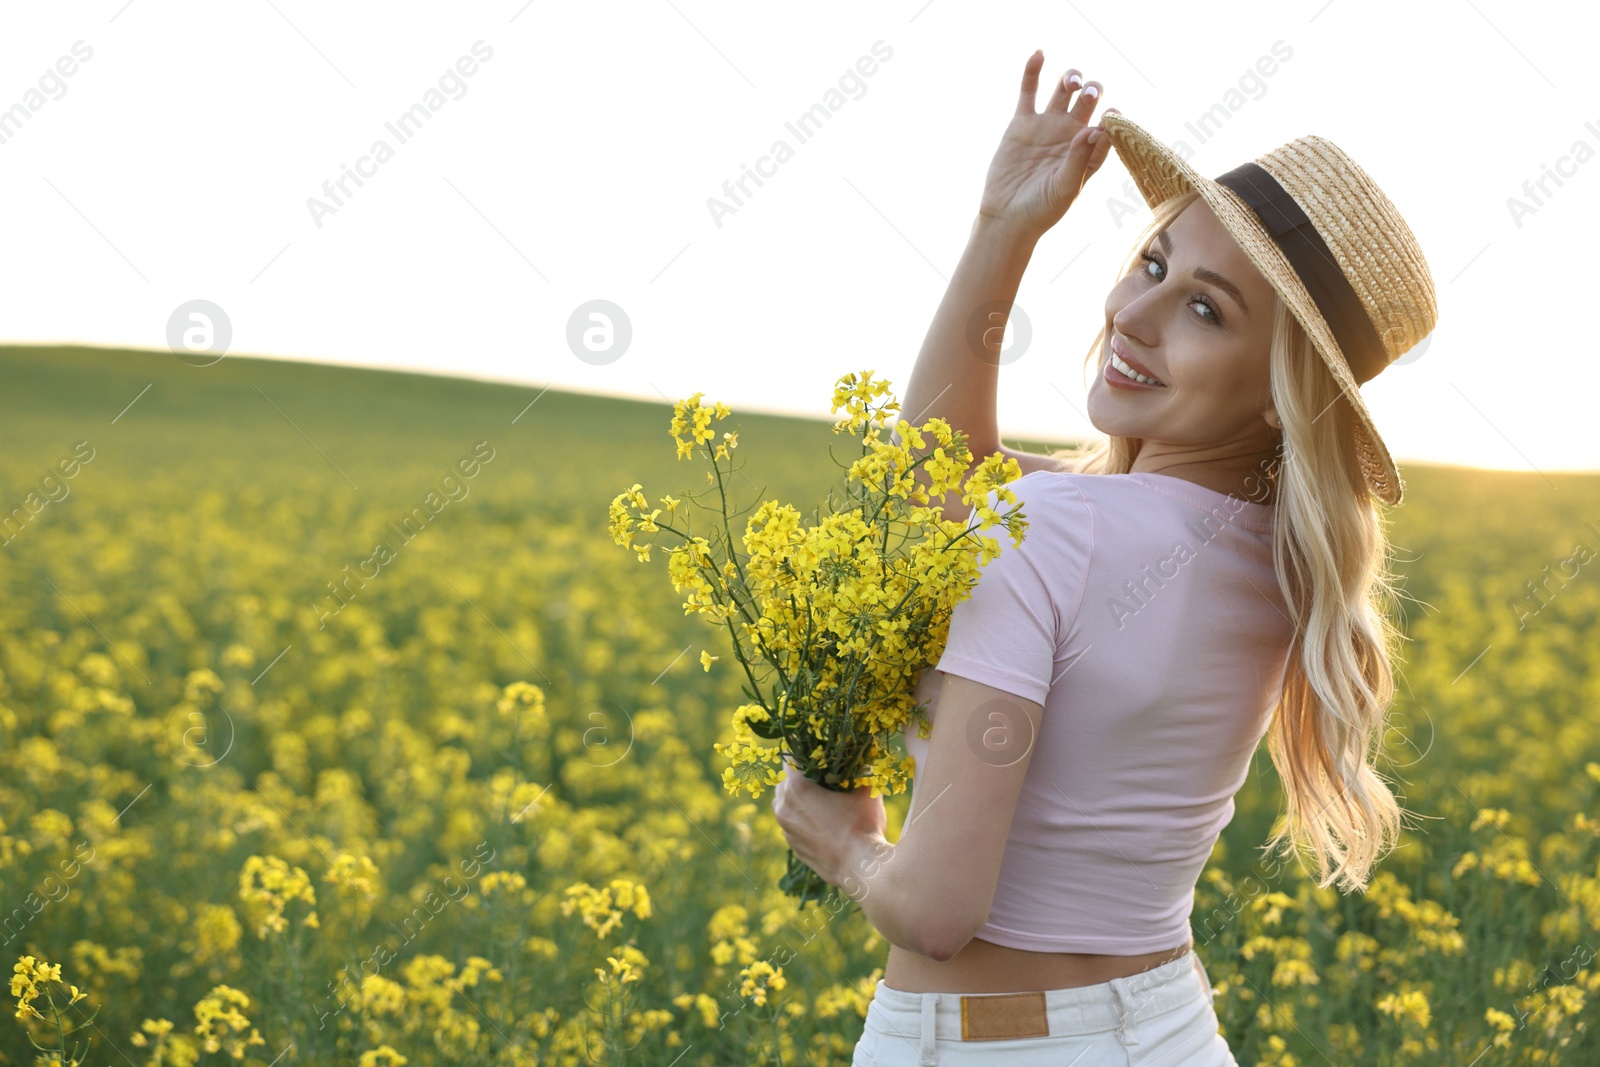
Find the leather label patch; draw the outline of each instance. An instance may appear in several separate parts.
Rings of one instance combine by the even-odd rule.
[[[961,1001],[963,1040],[991,1040],[1050,1036],[1045,996],[1042,991],[975,996],[963,996]]]

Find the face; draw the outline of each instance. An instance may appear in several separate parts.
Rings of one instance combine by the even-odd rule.
[[[1273,447],[1277,434],[1263,416],[1273,410],[1267,383],[1275,292],[1201,198],[1196,198],[1142,252],[1144,257],[1110,292],[1106,301],[1107,337],[1087,402],[1091,422],[1105,434],[1143,439],[1138,466],[1142,468],[1164,456],[1174,462],[1224,461]],[[1149,385],[1125,378],[1109,363],[1112,351],[1161,384]]]

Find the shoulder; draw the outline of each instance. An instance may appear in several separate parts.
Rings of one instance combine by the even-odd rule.
[[[1010,539],[1002,537],[1003,553],[1032,561],[1036,564],[1047,557],[1058,565],[1064,555],[1086,560],[1093,550],[1097,520],[1097,487],[1092,484],[1099,476],[1069,472],[1033,470],[1006,484],[1014,496],[1025,524],[1023,540],[1013,548]],[[992,490],[989,505],[1002,515],[1011,506],[1000,502]],[[984,531],[993,532],[998,528],[983,527]]]
[[[1106,493],[1106,476],[1064,471],[1034,470],[1007,484],[1024,506],[1028,522],[1071,527],[1092,524],[1098,512],[1113,501]]]
[[[1134,474],[1108,474],[1035,470],[1010,483],[1020,500],[1033,500],[1042,515],[1081,516],[1108,527],[1117,523],[1133,529],[1145,528],[1158,514],[1182,514],[1190,505],[1151,486],[1142,476]]]
[[[1048,551],[1042,547],[1046,543],[1088,554],[1097,542],[1131,552],[1158,542],[1170,547],[1170,537],[1202,505],[1151,483],[1145,476],[1134,474],[1105,474],[1035,469],[1006,484],[1020,506],[1027,525],[1027,536],[1035,540],[1035,551]],[[1002,513],[1006,508],[991,489],[988,506]]]
[[[1009,483],[1027,523],[1024,545],[1031,539],[1034,547],[1024,554],[1072,555],[1086,559],[1100,552],[1137,553],[1157,544],[1170,548],[1171,534],[1188,515],[1193,506],[1156,490],[1137,475],[1034,470]]]

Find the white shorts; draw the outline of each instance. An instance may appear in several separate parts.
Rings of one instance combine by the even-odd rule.
[[[1043,1011],[1039,1011],[1039,994],[1013,997],[999,1025],[1030,1029],[1047,1020],[1048,1035],[1015,1037],[963,1038],[963,993],[907,993],[878,981],[850,1067],[967,1067],[971,1065],[1072,1065],[1076,1067],[1239,1067],[1222,1035],[1212,1005],[1214,993],[1199,957],[1192,951],[1146,971],[1094,985],[1042,991]],[[970,1001],[986,996],[966,994]]]

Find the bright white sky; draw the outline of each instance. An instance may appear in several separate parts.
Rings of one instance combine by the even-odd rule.
[[[1365,166],[1406,215],[1428,256],[1440,295],[1441,322],[1420,358],[1388,369],[1362,390],[1396,458],[1521,470],[1600,469],[1600,437],[1590,432],[1600,369],[1593,324],[1600,189],[1600,77],[1591,55],[1600,21],[1589,6],[1538,19],[1510,0],[1417,4],[1357,0],[1245,3],[820,3],[783,7],[689,0],[606,3],[315,4],[302,0],[102,0],[76,4],[6,4],[0,15],[0,108],[37,106],[0,129],[0,187],[6,203],[3,340],[163,349],[173,311],[195,298],[216,303],[231,320],[233,353],[443,372],[576,390],[675,400],[697,390],[741,408],[827,415],[833,380],[844,371],[871,367],[903,388],[965,239],[1029,52],[1044,49],[1046,84],[1073,65],[1106,84],[1105,101],[1167,141],[1187,140],[1198,170],[1213,176],[1306,132],[1333,139]],[[1001,371],[1000,419],[1006,438],[1086,435],[1081,364],[1119,262],[1144,211],[1114,154],[1064,220],[1041,241],[1017,299],[1034,330],[1030,347]],[[580,360],[566,340],[574,310],[596,298],[619,305],[632,325],[629,347],[609,363]],[[782,138],[794,152],[719,228],[706,203]],[[878,43],[880,59],[821,130],[803,144],[784,125],[824,98]],[[318,227],[306,202],[383,139],[393,149]],[[1185,128],[1244,79],[1243,105],[1204,142]],[[404,143],[387,127],[445,77],[442,105]],[[1246,77],[1275,44],[1292,55],[1252,85]],[[1523,189],[1549,169],[1563,175],[1533,201]],[[1118,219],[1113,201],[1140,211]]]

